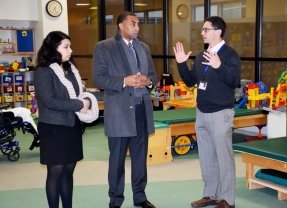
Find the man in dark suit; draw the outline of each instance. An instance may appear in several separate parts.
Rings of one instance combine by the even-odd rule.
[[[146,162],[148,143],[148,135],[154,132],[153,113],[153,109],[150,95],[150,91],[154,84],[157,84],[158,80],[153,64],[149,48],[146,44],[142,42],[137,38],[139,31],[139,19],[135,14],[128,12],[124,12],[118,16],[117,21],[118,30],[115,37],[102,41],[98,42],[95,47],[93,63],[93,80],[97,88],[105,89],[104,99],[105,107],[104,112],[105,134],[107,134],[110,153],[109,160],[109,171],[108,175],[110,200],[109,207],[121,207],[124,200],[125,159],[127,150],[129,149],[131,158],[133,201],[135,206],[146,208],[152,208],[156,207],[148,201],[145,193],[145,189],[147,182],[147,169]]]
[[[196,57],[191,70],[189,70],[186,61],[192,52],[185,53],[182,43],[178,42],[174,48],[175,55],[180,75],[183,81],[189,86],[197,85],[198,89],[197,99],[196,122],[196,131],[200,164],[204,184],[203,198],[191,203],[192,207],[204,207],[210,205],[216,205],[216,208],[230,208],[235,207],[235,165],[232,146],[232,130],[234,115],[234,108],[235,90],[240,84],[240,59],[236,51],[225,43],[223,38],[226,28],[226,24],[223,19],[217,16],[213,16],[205,19],[201,33],[204,43],[209,45],[208,49],[199,53]]]

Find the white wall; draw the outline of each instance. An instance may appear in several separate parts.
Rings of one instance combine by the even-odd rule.
[[[62,3],[63,10],[62,14],[58,17],[50,17],[46,12],[45,8],[46,4],[49,0],[0,0],[0,27],[8,27],[12,26],[18,28],[24,27],[25,28],[33,28],[34,32],[35,52],[37,52],[42,43],[45,36],[51,31],[55,30],[59,30],[64,32],[68,34],[68,25],[67,4],[67,0],[57,0]]]
[[[53,17],[49,16],[46,12],[46,3],[50,0],[38,0],[42,3],[40,3],[38,8],[40,12],[39,13],[39,22],[42,22],[43,26],[43,33],[45,37],[50,31],[59,30],[60,30],[65,33],[68,33],[68,23],[67,4],[67,0],[57,0],[62,3],[63,10],[62,14],[58,17]]]
[[[20,20],[37,21],[38,19],[38,13],[34,11],[37,11],[38,2],[41,2],[41,0],[1,0],[0,3],[0,19],[3,20]]]
[[[67,0],[57,0],[62,3],[63,10],[62,14],[58,17],[53,17],[49,16],[46,12],[46,3],[50,0],[37,0],[39,4],[37,10],[38,11],[39,11],[38,17],[38,21],[36,25],[32,28],[35,28],[35,34],[36,40],[35,38],[36,46],[36,50],[37,52],[42,43],[43,38],[50,32],[55,30],[59,30],[63,32],[68,34],[68,23],[67,4]],[[28,1],[32,1],[30,0],[25,0]]]

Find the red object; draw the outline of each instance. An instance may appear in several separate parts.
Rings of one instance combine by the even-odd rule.
[[[254,141],[267,139],[267,137],[263,136],[262,135],[262,131],[261,131],[264,126],[267,126],[265,125],[261,125],[257,126],[258,128],[258,135],[256,136],[248,137],[244,139],[244,142],[249,142]]]

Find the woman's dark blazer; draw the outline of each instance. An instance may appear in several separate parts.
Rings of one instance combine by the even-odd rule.
[[[71,99],[65,86],[61,82],[57,76],[54,72],[50,67],[38,67],[34,74],[34,81],[36,97],[39,113],[39,122],[69,126],[73,126],[75,122],[75,116],[77,115],[74,113],[80,111],[83,107],[83,102],[77,99]]]

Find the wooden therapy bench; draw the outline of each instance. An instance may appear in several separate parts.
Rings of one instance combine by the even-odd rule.
[[[189,150],[194,148],[195,143],[192,141],[196,140],[195,124],[196,118],[196,108],[185,108],[187,109],[166,110],[158,111],[154,111],[154,121],[162,123],[167,124],[170,129],[171,140],[173,144],[172,147],[176,154],[182,155],[187,154]],[[239,109],[235,108],[234,128],[240,128],[254,126],[263,126],[267,124],[267,115],[261,110]]]
[[[233,144],[233,150],[242,153],[242,159],[246,164],[246,177],[247,187],[250,189],[255,189],[267,187],[278,191],[278,200],[287,200],[287,186],[281,185],[277,183],[272,182],[268,180],[264,180],[256,178],[254,174],[254,167],[257,166],[264,168],[267,168],[287,173],[287,137],[281,137],[277,138],[265,140],[261,140],[250,142],[243,143]]]

